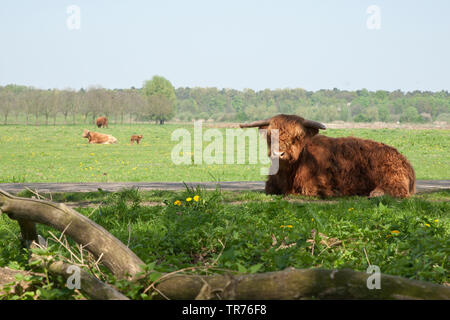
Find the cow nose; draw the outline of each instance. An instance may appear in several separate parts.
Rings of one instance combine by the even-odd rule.
[[[280,152],[278,151],[274,151],[273,153],[275,157],[283,158],[283,157],[285,153],[284,151]]]

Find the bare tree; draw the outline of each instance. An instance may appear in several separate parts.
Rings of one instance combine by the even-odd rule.
[[[64,123],[66,126],[67,122],[67,118],[69,114],[72,114],[73,118],[73,124],[75,124],[75,118],[80,108],[80,100],[81,93],[77,93],[77,92],[70,88],[66,88],[65,90],[61,92],[61,97],[59,104],[59,112],[61,112],[64,117]]]
[[[24,107],[23,109],[25,114],[26,120],[26,125],[30,124],[29,123],[29,117],[31,113],[32,115],[34,102],[35,97],[35,93],[33,88],[30,87],[20,93],[18,97],[19,103]]]
[[[130,125],[133,117],[133,114],[136,118],[139,114],[143,114],[143,111],[145,107],[145,100],[144,98],[137,90],[133,89],[129,89],[126,94],[124,103],[122,111],[122,123],[123,121],[124,114],[128,113],[129,117],[129,121]]]
[[[45,125],[48,125],[48,121],[49,117],[53,114],[54,107],[54,103],[53,98],[54,100],[53,92],[50,90],[39,90],[38,95],[36,101],[36,107],[35,111],[36,121],[36,126],[37,124],[37,119],[39,114],[40,114],[44,115],[45,119]]]
[[[60,104],[62,103],[63,97],[63,92],[57,89],[53,89],[51,92],[49,99],[50,107],[50,113],[53,117],[53,124],[55,127],[56,123],[56,119],[58,114],[60,110]]]
[[[6,125],[7,123],[9,114],[10,114],[14,107],[15,101],[15,97],[13,93],[8,90],[8,88],[1,88],[0,86],[0,111],[3,115],[4,119],[4,124]]]
[[[73,108],[72,106],[73,104],[75,92],[72,89],[68,88],[62,92],[61,102],[59,105],[59,111],[64,117],[64,125],[68,124],[67,123],[67,118],[70,112],[72,112]]]
[[[92,121],[94,122],[99,114],[103,113],[107,116],[109,114],[108,103],[109,105],[108,98],[109,98],[105,88],[98,87],[92,86],[88,90],[86,94],[85,107],[84,111],[85,121],[89,112],[92,116]]]

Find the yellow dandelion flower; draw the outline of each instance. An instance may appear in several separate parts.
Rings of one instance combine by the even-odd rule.
[[[176,200],[175,202],[174,200],[174,205],[179,206],[181,206],[181,201],[180,200]]]
[[[349,212],[355,209],[352,207],[353,208],[349,208],[348,210]]]
[[[401,232],[397,230],[392,230],[391,233],[394,234],[398,234]]]
[[[286,226],[282,225],[281,224],[280,228],[284,228]]]
[[[289,228],[293,228],[293,226],[292,225],[288,225],[285,227]]]
[[[434,222],[437,223],[440,221],[437,219],[435,219]]]
[[[187,203],[188,202],[192,201],[192,199],[193,198],[189,197],[187,198],[186,199]]]
[[[426,223],[425,225],[426,227],[430,227],[430,224]]]
[[[199,201],[199,196],[197,195],[193,197],[193,200],[197,202]]]

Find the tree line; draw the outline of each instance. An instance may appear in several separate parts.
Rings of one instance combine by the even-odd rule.
[[[13,123],[38,124],[41,119],[48,125],[62,122],[66,124],[91,123],[101,114],[116,123],[130,123],[138,121],[152,121],[161,124],[169,120],[190,121],[199,119],[230,122],[240,122],[267,118],[279,113],[296,114],[306,118],[324,122],[329,122],[339,120],[349,122],[422,122],[443,121],[450,122],[450,95],[448,91],[433,92],[429,91],[421,91],[403,92],[399,90],[390,92],[382,90],[374,91],[363,90],[350,91],[334,89],[328,90],[309,91],[299,88],[255,91],[251,89],[238,90],[232,89],[175,87],[164,77],[154,76],[151,80],[145,81],[142,88],[116,89],[106,89],[98,86],[77,90],[68,88],[63,90],[53,89],[46,90],[13,84],[0,87],[0,114],[4,124]]]
[[[309,91],[302,89],[283,89],[255,91],[250,89],[240,91],[231,89],[203,88],[177,88],[175,91],[178,99],[177,108],[177,117],[182,120],[201,119],[211,118],[217,121],[246,121],[267,118],[279,113],[296,114],[309,119],[325,122],[330,122],[338,120],[349,122],[373,122],[377,121],[388,122],[413,122],[450,121],[450,95],[448,91],[441,91],[437,92],[423,91],[404,92],[397,90],[392,92],[380,90],[376,91],[369,91],[365,89],[353,91],[340,90],[336,89],[328,90]]]
[[[12,84],[0,88],[0,114],[3,118],[3,124],[11,123],[11,117],[14,123],[39,124],[39,120],[43,118],[46,125],[56,124],[57,118],[65,124],[94,123],[98,116],[105,116],[116,123],[143,121],[153,121],[162,124],[167,120],[173,118],[176,105],[175,91],[171,83],[162,77],[155,76],[152,80],[146,81],[142,88],[118,89],[111,90],[96,86],[92,86],[86,89],[75,90],[70,88],[62,90],[54,89],[45,90],[36,88]]]

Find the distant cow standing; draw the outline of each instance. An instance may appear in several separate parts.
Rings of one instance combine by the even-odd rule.
[[[130,141],[131,145],[132,143],[133,145],[135,140],[138,145],[140,141],[143,137],[143,135],[132,135]]]
[[[117,139],[111,135],[107,134],[104,134],[90,131],[85,129],[82,136],[84,138],[88,138],[89,143],[92,144],[110,144],[117,143]]]
[[[98,128],[102,128],[100,127],[104,128],[104,127],[108,128],[108,121],[106,117],[99,117],[98,119],[97,117],[96,124]]]
[[[401,198],[408,197],[415,193],[416,178],[414,170],[406,158],[393,147],[378,142],[353,137],[333,138],[318,134],[319,129],[326,129],[323,124],[305,119],[294,115],[279,115],[270,119],[258,121],[248,124],[242,124],[240,128],[255,127],[267,130],[268,152],[273,161],[279,161],[278,173],[269,176],[265,186],[265,193],[270,194],[300,194],[310,196],[340,196],[357,195],[374,197],[385,194]],[[279,151],[271,144],[271,134],[273,129],[277,129],[279,138]]]

